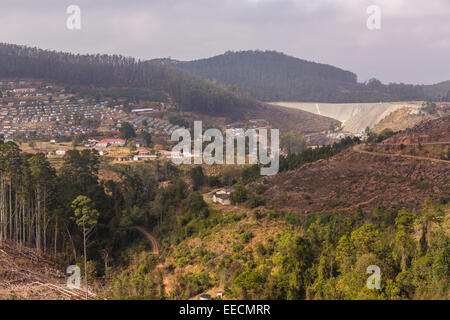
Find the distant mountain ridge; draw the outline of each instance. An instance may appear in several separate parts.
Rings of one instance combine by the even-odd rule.
[[[45,50],[24,46],[9,44],[0,44],[0,77],[19,77],[41,78],[59,82],[65,85],[76,85],[93,86],[106,88],[115,87],[147,88],[155,91],[167,93],[172,96],[178,107],[182,110],[208,114],[232,115],[259,108],[260,103],[254,99],[240,96],[226,89],[180,69],[156,63],[139,61],[133,58],[116,55],[83,55]]]
[[[157,93],[161,93],[170,95],[177,109],[198,114],[226,118],[230,120],[243,120],[251,118],[264,118],[268,120],[275,126],[283,129],[296,128],[303,132],[311,132],[322,131],[337,125],[337,121],[333,119],[303,111],[271,106],[265,104],[226,85],[220,85],[172,65],[174,63],[163,63],[155,61],[140,61],[133,58],[116,55],[82,55],[46,50],[25,46],[0,43],[0,77],[9,78],[33,78],[50,80],[68,86],[91,86],[99,88],[108,88],[117,87],[149,89]]]
[[[450,81],[444,82],[434,85],[383,84],[374,78],[366,83],[358,83],[356,74],[330,65],[307,61],[274,51],[247,51],[233,52],[229,51],[224,54],[205,59],[190,61],[179,61],[168,59],[156,59],[160,64],[172,65],[207,79],[215,80],[219,83],[238,87],[242,91],[257,99],[264,101],[290,101],[339,103],[350,102],[367,102],[421,100],[433,99],[438,100],[450,100]]]

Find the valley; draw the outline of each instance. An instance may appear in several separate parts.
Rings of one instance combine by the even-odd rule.
[[[246,86],[236,87],[186,70],[168,60],[140,61],[119,56],[80,55],[2,44],[0,50],[0,293],[0,299],[187,299],[312,299],[449,299],[448,270],[450,199],[449,103],[445,101],[446,83],[432,92],[440,97],[425,101],[421,86],[408,87],[408,99],[396,99],[405,88],[371,82],[367,84],[357,83],[355,74],[330,66],[314,64],[282,56],[284,72],[295,65],[295,85],[286,89],[284,80],[279,82],[280,98],[293,92],[298,86],[321,102],[267,102],[274,92],[269,88],[261,101],[256,99],[255,91],[246,92]],[[172,133],[178,129],[192,130],[197,120],[203,121],[203,129],[215,128],[222,133],[227,129],[280,130],[280,149],[263,148],[269,158],[279,161],[279,173],[261,177],[262,163],[234,165],[174,164],[173,157],[181,157],[173,149]],[[373,291],[366,286],[367,266],[376,265],[383,269],[382,288]],[[280,63],[279,53],[256,53],[245,69],[253,78],[262,58]],[[78,266],[83,280],[77,290],[66,286],[68,266]],[[238,67],[248,53],[228,53],[216,73],[238,56]],[[203,70],[203,60],[195,67]]]

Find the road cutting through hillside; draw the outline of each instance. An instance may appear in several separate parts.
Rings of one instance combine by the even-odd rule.
[[[134,227],[139,231],[151,242],[152,246],[152,253],[158,255],[159,255],[159,244],[156,238],[152,235],[146,230],[143,227],[137,226]]]
[[[394,157],[394,156],[398,157],[409,158],[418,160],[422,160],[434,162],[438,162],[448,164],[450,164],[450,161],[446,160],[439,159],[426,157],[417,156],[400,154],[386,153],[376,152],[372,152],[364,150],[361,150],[361,143],[360,145],[356,145],[353,147],[353,151],[366,154],[383,156]],[[448,142],[443,142],[441,143],[428,143],[428,144],[432,144],[437,145],[435,144],[440,144],[445,145],[443,144],[448,144]],[[422,144],[422,145],[426,145],[427,144]]]

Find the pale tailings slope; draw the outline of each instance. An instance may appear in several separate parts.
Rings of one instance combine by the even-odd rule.
[[[285,102],[273,102],[273,104],[295,109],[299,109],[321,115],[336,119],[342,122],[343,130],[354,133],[359,133],[367,127],[371,128],[388,115],[393,112],[401,108],[417,108],[421,106],[423,102],[400,102],[378,103],[346,103],[342,104],[320,103]]]

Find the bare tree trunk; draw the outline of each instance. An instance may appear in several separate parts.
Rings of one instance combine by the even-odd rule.
[[[4,184],[3,175],[1,178],[0,185],[1,183],[0,198],[0,244],[3,240],[3,229],[4,221],[3,200],[4,188]]]
[[[55,228],[54,245],[54,255],[55,259],[57,255],[57,245],[58,229],[58,219],[59,218],[55,217]]]
[[[15,199],[14,216],[14,240],[17,246],[18,242],[18,207],[17,202],[18,204],[18,199],[17,190],[16,193]]]
[[[72,248],[75,262],[77,260],[77,256],[76,252],[75,245],[72,238],[70,233],[68,227],[66,226],[67,233],[69,237],[70,241],[72,245]]]
[[[9,183],[10,181],[9,188],[9,238],[12,239],[12,232],[13,228],[12,221],[12,179],[10,176]]]
[[[41,210],[40,201],[41,203],[40,194],[40,189],[38,186],[36,195],[37,199],[36,202],[37,200],[36,206],[37,204],[36,219],[36,237],[35,241],[36,243],[36,247],[38,251],[41,251],[41,232],[40,228],[41,218]]]
[[[84,251],[84,261],[85,277],[86,295],[86,301],[88,298],[88,286],[87,269],[87,263],[86,246],[86,233],[85,224],[83,221],[83,233]]]
[[[44,253],[46,252],[47,248],[47,243],[46,232],[48,225],[46,210],[46,188],[44,188],[44,192],[43,207],[43,239]]]

